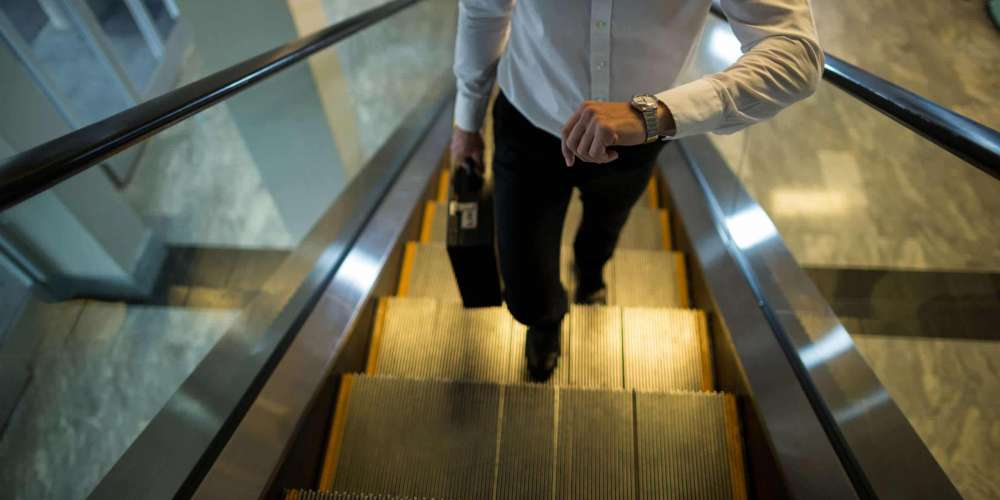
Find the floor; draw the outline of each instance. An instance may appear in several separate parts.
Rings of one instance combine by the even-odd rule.
[[[804,266],[851,333],[857,347],[956,486],[967,500],[1000,498],[1000,315],[1000,183],[824,82],[813,97],[782,112],[777,118],[732,135],[711,138],[749,191],[771,217],[794,256]],[[828,52],[991,127],[1000,129],[1000,106],[996,105],[1000,82],[1000,34],[988,18],[982,1],[812,0],[821,41]],[[739,55],[739,45],[725,26],[713,22],[684,79],[723,69]],[[858,36],[864,26],[878,36]]]

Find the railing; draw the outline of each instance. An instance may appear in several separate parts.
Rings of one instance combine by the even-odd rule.
[[[335,24],[313,34],[278,47],[100,121],[5,159],[0,165],[0,210],[6,209],[70,177],[192,115],[255,85],[288,67],[422,0],[395,0]]]
[[[906,89],[880,78],[833,55],[826,53],[823,77],[828,82],[857,98],[882,113],[995,178],[1000,179],[1000,132],[945,108]],[[710,11],[719,18],[726,19],[718,0],[714,0]]]

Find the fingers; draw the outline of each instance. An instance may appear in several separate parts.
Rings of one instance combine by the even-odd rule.
[[[568,140],[571,133],[579,121],[583,110],[581,105],[567,121],[561,130],[561,142],[562,152],[567,166],[572,166],[575,161],[575,156],[573,152],[573,148],[569,147]]]
[[[597,107],[589,103],[584,103],[570,118],[563,127],[561,131],[562,141],[562,153],[566,162],[567,166],[573,166],[577,157],[585,161],[593,163],[604,163],[612,161],[617,158],[619,154],[608,148],[617,142],[618,136],[610,127],[604,124],[598,113]]]

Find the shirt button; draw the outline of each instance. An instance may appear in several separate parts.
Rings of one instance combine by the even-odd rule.
[[[595,23],[597,28],[599,28],[603,29],[607,24],[606,22],[602,20],[599,20]]]
[[[606,61],[602,60],[600,61],[599,61],[597,65],[598,69],[603,69],[605,68],[607,64]]]

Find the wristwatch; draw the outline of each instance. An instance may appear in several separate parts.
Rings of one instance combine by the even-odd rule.
[[[657,113],[659,102],[655,96],[646,94],[648,95],[637,95],[632,98],[630,105],[642,115],[645,125],[645,129],[646,135],[644,143],[646,144],[654,142],[661,138],[658,132],[658,126]]]

